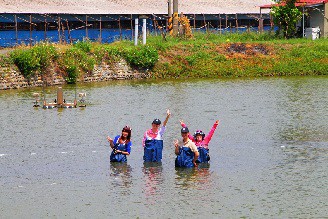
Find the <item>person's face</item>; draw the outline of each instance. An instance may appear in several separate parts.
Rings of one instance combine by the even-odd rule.
[[[200,135],[196,135],[196,141],[198,142],[202,141],[202,136]]]
[[[122,136],[125,138],[127,138],[129,134],[128,132],[122,131]]]
[[[183,139],[187,139],[188,137],[188,133],[181,133],[181,135]]]
[[[156,124],[152,123],[152,128],[156,130],[159,129],[160,125],[161,124]]]

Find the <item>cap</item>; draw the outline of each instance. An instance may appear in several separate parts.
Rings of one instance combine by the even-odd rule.
[[[153,124],[160,125],[161,123],[162,122],[158,119],[154,119],[152,123]]]
[[[187,127],[183,127],[181,130],[181,133],[189,133],[189,129]]]

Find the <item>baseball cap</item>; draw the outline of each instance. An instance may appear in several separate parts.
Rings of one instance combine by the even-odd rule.
[[[160,125],[161,123],[162,122],[158,119],[154,119],[152,123],[153,124]]]
[[[181,130],[181,133],[189,133],[189,129],[187,127],[183,127]]]

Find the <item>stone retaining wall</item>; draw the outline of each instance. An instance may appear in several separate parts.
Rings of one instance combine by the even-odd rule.
[[[80,82],[96,82],[114,80],[140,79],[149,77],[149,72],[145,70],[145,71],[136,70],[129,67],[125,60],[122,59],[118,62],[112,65],[108,65],[104,63],[95,66],[93,72],[89,75],[85,75],[78,80]],[[11,89],[15,89],[31,87],[43,86],[43,82],[41,76],[37,75],[29,80],[25,78],[19,71],[16,66],[4,66],[0,68],[0,90]],[[65,84],[66,82],[63,77],[54,72],[49,79],[49,76],[45,81],[48,86]]]

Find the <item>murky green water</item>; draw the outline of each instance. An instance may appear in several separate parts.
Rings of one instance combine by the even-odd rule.
[[[188,218],[327,218],[328,202],[328,77],[299,77],[289,78],[238,80],[195,80],[186,82],[180,81],[129,81],[79,85],[78,92],[87,92],[87,108],[67,109],[33,109],[33,92],[43,92],[39,89],[12,91],[0,91],[0,134],[1,138],[0,153],[0,218]],[[173,140],[180,137],[180,118],[188,124],[191,131],[201,129],[207,133],[216,119],[222,121],[210,143],[211,162],[209,166],[203,166],[198,169],[176,170],[174,166],[174,151]],[[163,161],[161,165],[143,165],[143,151],[141,144],[143,132],[150,127],[152,120],[157,117],[163,120],[168,107],[172,112],[164,139]],[[106,135],[115,136],[127,123],[133,128],[133,148],[127,164],[109,164],[109,151]],[[65,98],[71,101],[74,97],[74,87],[64,87]],[[56,98],[56,88],[47,88],[47,100]]]

